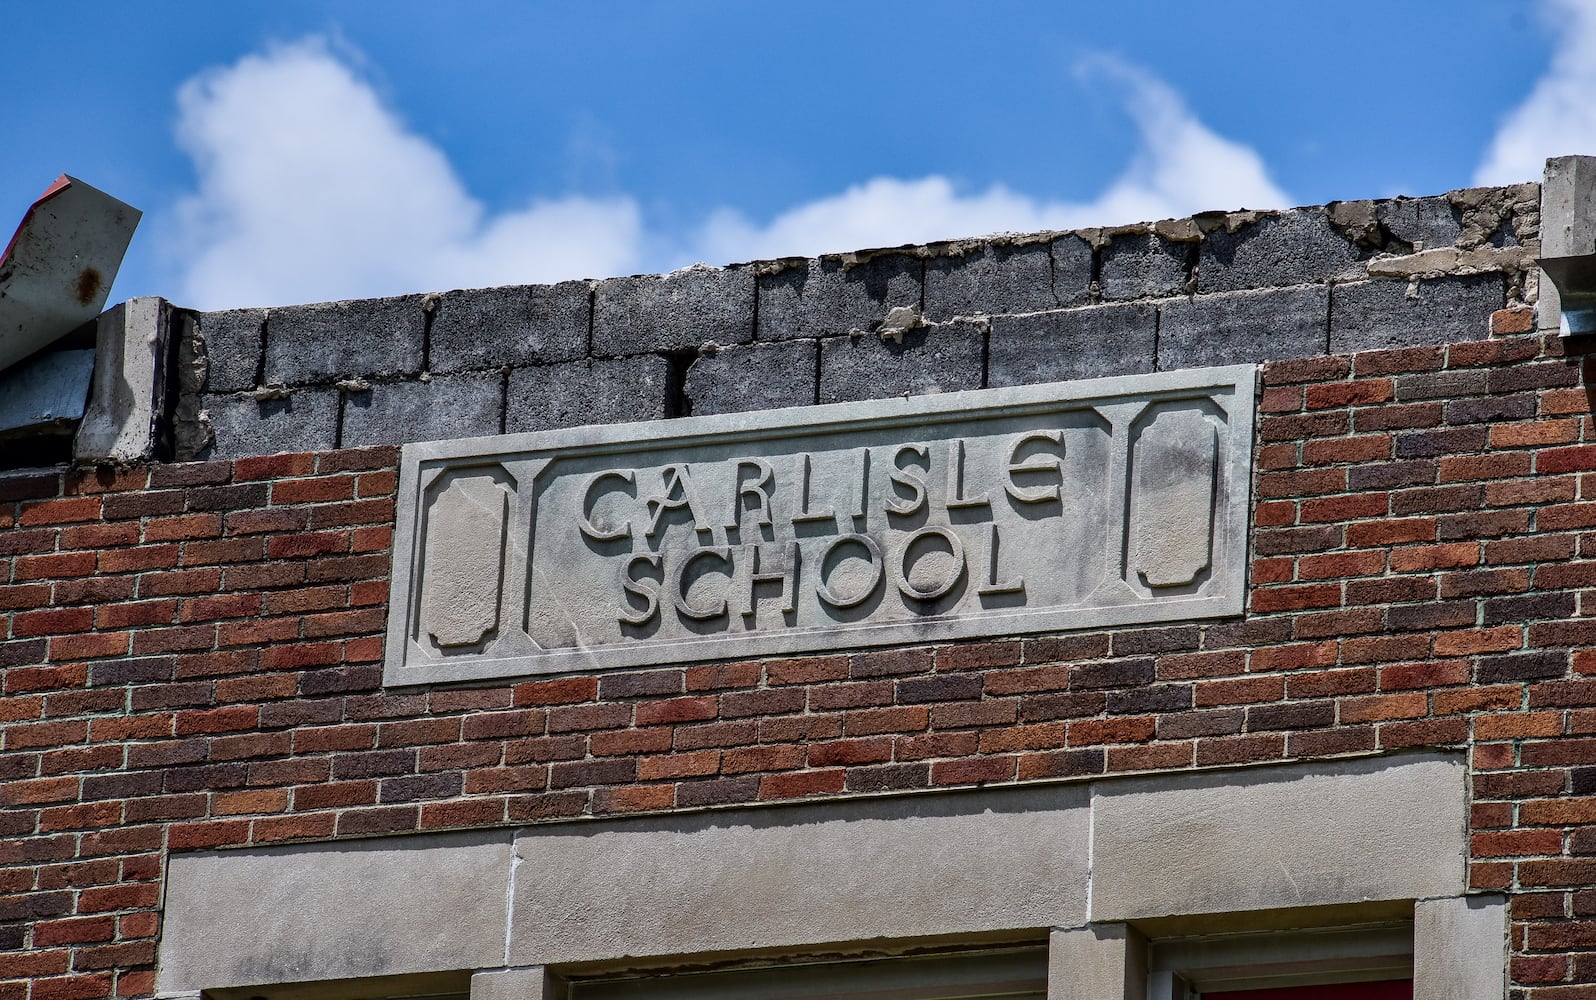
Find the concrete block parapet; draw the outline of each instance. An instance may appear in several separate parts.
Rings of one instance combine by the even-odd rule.
[[[593,354],[600,356],[620,356],[698,347],[706,343],[731,344],[749,342],[754,336],[755,270],[748,266],[721,268],[698,265],[663,275],[649,275],[610,279],[597,283],[594,299]]]
[[[498,373],[439,375],[427,380],[374,385],[363,391],[346,391],[340,444],[344,447],[360,447],[416,441],[485,436],[499,433],[502,425],[503,381]]]
[[[854,331],[870,332],[879,328],[893,308],[921,308],[923,261],[913,253],[887,251],[857,261],[836,257],[770,264],[759,274],[757,336],[762,341],[842,335]]]
[[[1327,285],[1307,285],[1273,290],[1236,292],[1179,298],[1159,303],[1158,369],[1163,370],[1259,362],[1325,354],[1328,340],[1330,291]]]
[[[920,245],[714,267],[700,264],[668,273],[296,306],[186,313],[192,334],[177,338],[179,355],[195,359],[172,424],[181,457],[204,453],[196,442],[212,436],[216,454],[241,454],[298,441],[423,441],[443,433],[478,434],[706,414],[1296,358],[1369,349],[1451,343],[1533,331],[1492,328],[1494,312],[1536,303],[1555,326],[1557,288],[1534,267],[1540,250],[1539,184],[1272,211],[1239,211],[1105,228],[998,235]],[[319,398],[289,403],[284,391],[344,392],[327,431]],[[314,426],[288,432],[281,422],[291,409],[314,410]],[[224,440],[255,426],[285,428],[244,440]],[[196,414],[208,404],[216,420],[201,427]],[[469,373],[475,379],[419,384]],[[500,384],[497,424],[492,382]]]
[[[1372,349],[1442,344],[1485,337],[1484,322],[1505,303],[1505,285],[1502,273],[1453,277],[1424,281],[1369,280],[1335,285],[1331,291],[1329,349],[1330,353],[1346,353]]]
[[[862,335],[821,340],[819,388],[822,403],[957,391],[982,387],[982,325],[967,320],[903,330],[893,336]]]
[[[1175,295],[1187,290],[1193,244],[1178,242],[1152,232],[1133,232],[1113,235],[1101,250],[1098,284],[1101,296],[1105,300],[1126,300]]]
[[[992,319],[988,351],[988,386],[999,387],[1153,371],[1158,309],[1151,304],[1129,303],[1085,307]]]
[[[1379,203],[1376,209],[1376,219],[1393,237],[1408,244],[1415,250],[1429,247],[1454,245],[1463,232],[1462,211],[1445,196],[1430,196],[1421,198],[1401,198]]]
[[[947,254],[933,257],[926,262],[924,314],[928,320],[940,321],[959,316],[1029,312],[1055,308],[1061,304],[1054,273],[1061,259],[1065,269],[1064,296],[1068,305],[1087,301],[1092,262],[1090,247],[1074,236],[1054,241],[1043,240],[1023,241],[985,240],[975,245],[953,245]]]
[[[1201,291],[1228,291],[1324,282],[1347,274],[1360,259],[1360,249],[1347,235],[1335,227],[1322,209],[1302,209],[1260,216],[1254,221],[1238,220],[1208,234],[1201,245],[1196,288]]]
[[[266,313],[266,309],[236,309],[199,314],[197,335],[204,342],[207,372],[203,385],[206,391],[220,393],[236,392],[255,388],[260,370]]]
[[[209,429],[210,443],[196,448],[192,454],[179,454],[180,459],[241,457],[251,455],[323,450],[335,447],[338,435],[339,391],[335,388],[306,388],[277,393],[210,395],[200,397],[202,423]]]
[[[264,373],[267,384],[296,385],[332,382],[340,378],[418,373],[422,367],[425,317],[422,295],[412,295],[392,298],[346,301],[271,309],[267,317]]]
[[[819,341],[804,339],[732,346],[701,354],[687,370],[684,392],[690,413],[703,415],[805,405],[817,402]]]
[[[492,368],[507,365],[547,364],[580,359],[586,355],[591,312],[591,286],[586,281],[566,281],[557,284],[449,291],[441,296],[434,307],[430,336],[430,370],[441,373]]]
[[[670,363],[656,354],[636,357],[573,362],[566,364],[515,369],[510,373],[505,408],[505,433],[513,433],[598,424],[660,419],[667,415],[667,400],[670,384]]]

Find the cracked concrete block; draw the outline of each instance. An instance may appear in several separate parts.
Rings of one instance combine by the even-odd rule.
[[[1466,883],[1467,766],[1461,755],[1417,754],[1410,756],[1343,760],[1205,775],[1178,774],[1094,785],[1093,802],[1091,921],[1121,921],[1168,916],[1421,898],[1461,893]]]
[[[685,390],[690,414],[699,415],[769,409],[813,404],[816,399],[819,342],[805,339],[731,346],[702,355],[693,362],[687,372]]]
[[[443,373],[512,365],[545,364],[578,359],[586,355],[591,303],[590,284],[581,280],[552,284],[449,291],[440,297],[432,319],[430,364],[433,371]]]
[[[989,338],[987,385],[991,387],[1021,385],[1154,371],[1157,310],[1153,305],[1137,303],[1102,305],[1017,316],[992,318]]]
[[[1230,233],[1222,229],[1210,233],[1202,242],[1198,271],[1198,291],[1225,291],[1320,282],[1345,273],[1360,259],[1357,246],[1331,224],[1322,209],[1301,209],[1265,216]]]
[[[983,329],[977,324],[964,320],[906,330],[899,341],[869,334],[821,340],[820,371],[820,399],[824,403],[957,391],[982,387]]]
[[[1191,244],[1172,241],[1153,233],[1129,234],[1114,235],[1101,252],[1099,287],[1104,300],[1122,300],[1175,295],[1183,292],[1188,276],[1188,261],[1191,255]]]
[[[1053,291],[1059,306],[1066,307],[1085,304],[1090,302],[1094,252],[1090,244],[1077,235],[1067,234],[1053,241],[1051,248],[1053,267]]]
[[[506,433],[515,433],[577,426],[660,419],[666,415],[666,402],[670,380],[669,362],[656,354],[628,358],[605,359],[517,369],[511,371],[506,408]]]
[[[202,410],[208,418],[214,439],[209,449],[194,457],[219,459],[259,455],[332,449],[337,439],[338,390],[331,388],[296,389],[283,397],[257,401],[252,393],[201,396]]]
[[[1307,357],[1325,353],[1328,341],[1329,285],[1314,285],[1289,288],[1195,296],[1169,300],[1160,305],[1157,364],[1160,371]]]
[[[934,322],[958,316],[1028,312],[1055,308],[1059,305],[1052,291],[1052,265],[1048,243],[1032,243],[1018,246],[1000,241],[984,241],[979,248],[930,260],[925,265],[925,317]]]
[[[344,404],[342,447],[353,447],[498,435],[503,398],[500,374],[494,373],[437,375],[427,381],[414,380],[389,384],[377,384],[363,392],[348,392]]]
[[[775,340],[834,336],[854,331],[874,331],[894,307],[920,307],[922,295],[922,261],[908,254],[884,253],[852,265],[835,256],[796,262],[777,271],[761,274],[758,280],[758,340]]]
[[[1377,203],[1376,212],[1379,222],[1396,238],[1419,247],[1430,248],[1455,245],[1462,231],[1461,214],[1445,195],[1420,198],[1398,198]]]
[[[1331,291],[1329,351],[1336,354],[1375,349],[1440,344],[1488,338],[1490,315],[1505,304],[1505,278],[1499,273],[1428,280],[1416,283],[1388,280],[1375,280],[1334,285]]]
[[[727,344],[748,342],[753,336],[756,276],[752,266],[718,268],[697,265],[664,275],[644,275],[610,279],[597,283],[594,300],[593,353],[600,356],[617,356],[696,347],[708,342]]]
[[[261,355],[261,336],[266,317],[265,309],[237,309],[197,313],[198,335],[205,345],[207,372],[204,387],[205,391],[217,393],[237,392],[255,387]]]
[[[265,382],[290,385],[332,382],[342,377],[387,375],[420,371],[425,321],[421,295],[401,297],[344,301],[270,309],[267,315]]]

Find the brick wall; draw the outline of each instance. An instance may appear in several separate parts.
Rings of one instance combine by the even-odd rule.
[[[1525,311],[1502,311],[1492,340],[1281,361],[1264,367],[1256,448],[1249,612],[1240,620],[453,687],[382,690],[379,682],[397,455],[386,448],[0,477],[0,1000],[149,995],[164,851],[421,830],[562,821],[579,816],[1397,751],[1415,747],[1468,747],[1472,766],[1472,886],[1511,893],[1513,981],[1525,1000],[1596,996],[1596,964],[1596,628],[1587,618],[1596,586],[1596,433],[1591,416],[1595,368],[1527,330]]]

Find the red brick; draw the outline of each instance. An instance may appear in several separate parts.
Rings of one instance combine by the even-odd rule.
[[[101,517],[102,500],[98,496],[61,498],[37,501],[23,504],[17,522],[20,526],[29,527],[47,525],[57,525],[93,521]]]
[[[1347,531],[1347,544],[1351,547],[1359,548],[1415,542],[1431,541],[1435,539],[1436,523],[1434,517],[1415,517],[1371,522],[1349,525]]]
[[[1284,586],[1254,589],[1250,603],[1252,611],[1260,613],[1334,607],[1340,605],[1342,598],[1341,587],[1337,584],[1314,584],[1316,585]]]
[[[639,703],[636,708],[636,724],[640,726],[660,724],[671,724],[712,719],[716,717],[718,710],[718,699],[714,696],[676,698],[663,701]]]
[[[346,500],[353,498],[355,479],[354,475],[334,475],[312,478],[278,480],[272,483],[271,502],[276,506]]]
[[[841,792],[844,788],[845,772],[841,767],[836,769],[765,775],[760,780],[758,796],[762,799],[780,799]]]
[[[933,785],[979,784],[988,782],[1013,780],[1017,766],[1017,758],[1010,756],[1000,756],[957,761],[940,761],[932,764],[931,779]]]

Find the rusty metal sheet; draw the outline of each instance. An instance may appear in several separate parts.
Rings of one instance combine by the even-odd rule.
[[[101,312],[142,212],[81,181],[64,174],[57,178],[28,210],[0,259],[0,371],[68,334]]]

